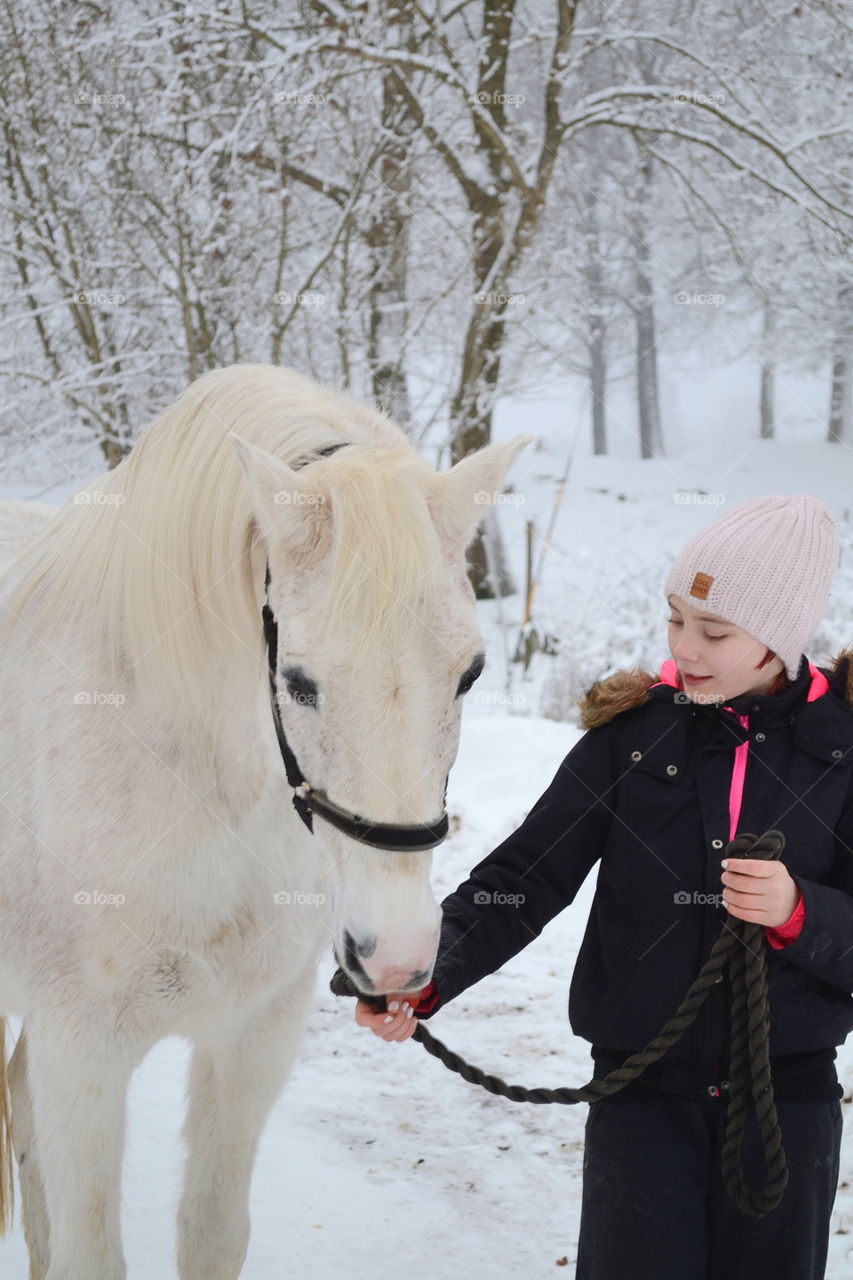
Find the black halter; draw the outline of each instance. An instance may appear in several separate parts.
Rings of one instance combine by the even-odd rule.
[[[445,839],[449,826],[445,809],[437,822],[432,824],[399,824],[375,823],[334,803],[322,790],[315,789],[305,779],[294,753],[287,740],[281,719],[277,694],[277,624],[268,599],[270,572],[267,560],[265,579],[265,598],[263,608],[263,625],[267,649],[272,712],[277,737],[289,784],[294,790],[293,805],[308,829],[313,832],[312,817],[315,813],[333,826],[359,842],[385,850],[407,852],[423,851],[434,847]],[[330,455],[347,442],[341,442],[312,454],[312,458]],[[445,797],[448,783],[445,779]],[[296,468],[311,460],[307,459]]]

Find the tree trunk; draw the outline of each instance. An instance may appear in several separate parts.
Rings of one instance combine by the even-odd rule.
[[[659,400],[654,301],[651,254],[646,230],[649,207],[649,188],[652,177],[651,161],[648,157],[639,167],[639,180],[635,187],[636,200],[632,215],[635,262],[635,326],[637,350],[637,395],[641,458],[663,456]]]
[[[851,409],[853,405],[853,283],[846,281],[839,285],[837,296],[837,325],[832,348],[831,391],[827,442],[843,442],[850,437],[853,420]]]
[[[461,374],[451,407],[453,461],[489,443],[494,405],[499,378],[508,286],[511,264],[508,259],[502,271],[496,269],[506,236],[504,221],[514,184],[503,155],[475,112],[474,125],[490,178],[489,184],[469,191],[469,203],[473,216],[473,260],[476,295],[466,333]],[[483,41],[478,68],[477,100],[501,133],[506,131],[506,78],[516,0],[485,0],[482,24]],[[507,569],[497,519],[490,521],[490,549],[498,582],[492,583],[482,533],[478,534],[469,551],[469,574],[478,599],[510,594],[516,590]],[[514,261],[519,246],[515,246],[510,260]]]
[[[770,304],[765,304],[763,312],[762,355],[760,399],[760,439],[773,439],[775,434],[774,394],[775,390],[775,359],[772,345],[775,326],[774,316]]]
[[[589,327],[589,364],[593,449],[594,455],[607,455],[606,422],[606,366],[604,305],[602,295],[602,269],[596,196],[594,190],[587,186],[582,197],[584,205],[583,226],[585,249],[585,262],[583,270],[587,285],[587,312]]]
[[[398,73],[389,69],[383,77],[382,131],[387,140],[378,165],[381,184],[376,217],[366,236],[373,258],[369,303],[370,310],[368,357],[372,373],[373,395],[391,417],[404,426],[410,419],[410,404],[403,355],[407,316],[407,268],[411,212],[408,199],[411,187],[409,156],[410,141],[416,127],[402,93]],[[412,42],[411,16],[406,9],[394,10],[394,25],[388,28],[388,43],[392,41],[392,30],[398,33],[394,45],[408,48]]]
[[[500,291],[502,280],[492,281],[492,269],[503,246],[503,228],[499,200],[485,196],[475,216],[474,238],[475,244],[474,265],[478,291],[466,331],[461,372],[451,407],[452,436],[451,457],[454,463],[470,453],[483,447],[490,442],[492,418],[500,370],[504,320],[508,296]],[[469,574],[477,599],[488,599],[514,593],[515,587],[507,568],[497,521],[491,522],[491,550],[498,582],[492,583],[482,533],[478,533],[468,552]],[[497,287],[483,289],[491,283]]]

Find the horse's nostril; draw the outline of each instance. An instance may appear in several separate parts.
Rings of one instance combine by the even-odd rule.
[[[376,949],[378,940],[376,936],[368,936],[362,942],[357,942],[351,933],[346,929],[344,935],[345,949],[349,956],[354,956],[358,958],[368,958],[372,956]]]

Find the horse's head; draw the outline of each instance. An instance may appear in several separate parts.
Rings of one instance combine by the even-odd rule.
[[[269,570],[269,603],[277,625],[276,679],[281,723],[305,780],[339,809],[378,825],[436,825],[443,816],[446,778],[457,752],[463,697],[485,663],[473,592],[466,573],[465,550],[515,455],[533,438],[525,435],[467,456],[446,473],[436,473],[404,442],[355,444],[298,469],[231,434],[249,483],[256,524]],[[369,993],[415,990],[430,980],[441,916],[429,885],[431,852],[371,847],[325,819],[319,811],[313,815],[314,836],[333,853],[334,949],[359,989]]]

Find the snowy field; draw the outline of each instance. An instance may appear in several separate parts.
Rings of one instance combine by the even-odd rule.
[[[327,990],[334,963],[329,954],[318,973],[315,1005],[300,1059],[265,1131],[252,1188],[253,1233],[244,1280],[401,1280],[414,1266],[432,1280],[496,1280],[517,1275],[527,1280],[574,1274],[580,1205],[583,1128],[587,1107],[532,1107],[495,1099],[451,1075],[414,1042],[388,1046],[354,1024],[352,1001],[337,1001]],[[461,749],[447,792],[454,833],[434,858],[434,889],[440,899],[523,818],[579,735],[573,724],[542,717],[543,701],[555,696],[551,675],[579,685],[627,662],[658,663],[666,654],[662,584],[669,561],[694,531],[723,511],[758,493],[811,492],[827,501],[841,524],[845,555],[820,643],[830,653],[853,634],[850,552],[853,456],[846,447],[810,443],[805,437],[809,388],[797,391],[803,410],[778,443],[729,444],[725,428],[707,434],[707,449],[648,463],[632,457],[575,457],[537,601],[537,620],[564,639],[561,657],[540,659],[529,682],[516,672],[508,695],[503,652],[514,644],[520,598],[503,600],[500,613],[493,603],[481,607],[490,665],[465,708]],[[587,1043],[571,1036],[566,1016],[568,985],[594,889],[594,870],[572,906],[504,969],[461,996],[428,1024],[434,1033],[472,1060],[513,1081],[534,1085],[582,1084],[592,1074]],[[174,1224],[182,1158],[178,1139],[188,1048],[174,1038],[158,1045],[136,1073],[131,1089],[124,1189],[124,1228],[130,1280],[174,1280]],[[502,406],[500,434],[533,429],[544,445],[521,456],[511,477],[517,499],[500,510],[511,562],[521,574],[524,519],[534,516],[543,532],[572,433],[553,402]],[[853,1280],[853,1039],[839,1053],[839,1075],[845,1087],[844,1151],[830,1244],[829,1280]],[[19,1224],[0,1248],[0,1275],[6,1280],[27,1280],[25,1250]],[[2,496],[34,496],[41,486],[18,487]],[[40,500],[61,501],[71,489],[67,485]],[[813,646],[810,656],[821,662],[828,654]]]
[[[272,1115],[261,1144],[252,1193],[253,1231],[244,1280],[402,1280],[413,1266],[431,1280],[502,1280],[503,1276],[537,1280],[574,1274],[580,1207],[583,1129],[587,1107],[535,1107],[493,1098],[448,1072],[415,1042],[387,1046],[352,1021],[353,1001],[333,998],[326,987],[334,967],[330,955],[318,975],[316,1002],[300,1060]],[[584,1083],[591,1075],[587,1043],[571,1036],[566,1016],[567,987],[594,889],[594,871],[571,907],[546,927],[541,937],[500,971],[465,993],[428,1023],[432,1032],[470,1059],[513,1082],[550,1086]],[[493,717],[469,717],[448,794],[451,809],[463,822],[436,860],[435,887],[441,897],[456,886],[472,865],[521,819],[578,735],[570,726],[537,719],[503,721],[501,734]],[[173,1220],[180,1182],[179,1133],[187,1052],[183,1041],[161,1041],[135,1074],[130,1097],[124,1192],[124,1228],[130,1280],[175,1280]],[[853,1116],[853,1041],[839,1053],[839,1076],[845,1084],[845,1131],[841,1181],[832,1226],[828,1280],[853,1280]],[[0,1246],[0,1274],[6,1280],[27,1280],[24,1239],[18,1231]]]

